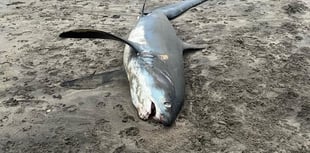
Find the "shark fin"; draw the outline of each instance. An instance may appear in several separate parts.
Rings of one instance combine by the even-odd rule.
[[[72,30],[65,32],[61,33],[59,36],[59,37],[64,38],[84,38],[101,39],[109,39],[119,41],[125,43],[135,50],[137,54],[138,53],[139,53],[143,51],[143,50],[140,45],[136,43],[123,38],[119,37],[107,32],[97,30],[87,29],[74,29],[76,30]]]

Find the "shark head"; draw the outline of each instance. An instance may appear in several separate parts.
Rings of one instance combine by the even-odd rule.
[[[155,66],[148,64],[149,60],[154,60],[149,57],[144,58],[142,62],[138,60],[130,66],[130,72],[128,76],[130,84],[130,90],[133,104],[136,108],[139,116],[142,120],[146,120],[152,118],[158,121],[167,126],[171,125],[174,121],[177,115],[176,111],[179,107],[175,101],[175,87],[173,82],[168,72],[163,68],[159,68]]]

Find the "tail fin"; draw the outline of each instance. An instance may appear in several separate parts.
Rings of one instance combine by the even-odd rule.
[[[164,13],[168,18],[170,20],[171,20],[179,16],[191,8],[196,6],[202,3],[208,1],[206,0],[184,0],[186,1],[178,2],[179,3],[169,5],[155,9],[153,12],[155,11],[159,11]]]

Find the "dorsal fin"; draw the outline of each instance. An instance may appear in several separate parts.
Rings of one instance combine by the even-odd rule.
[[[87,29],[74,29],[76,30],[72,30],[65,32],[61,33],[59,36],[59,37],[64,38],[85,38],[102,39],[107,39],[116,40],[125,43],[135,50],[137,54],[143,51],[143,48],[138,44],[129,40],[119,37],[107,32],[97,30]]]
[[[141,16],[146,15],[145,11],[143,10],[145,10],[146,0],[144,0],[143,6],[141,10]]]

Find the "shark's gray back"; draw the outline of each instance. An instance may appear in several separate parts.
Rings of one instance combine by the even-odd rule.
[[[163,13],[159,12],[154,12],[140,18],[136,26],[132,31],[129,36],[129,40],[145,46],[145,55],[139,56],[139,60],[150,63],[155,68],[169,74],[170,79],[173,81],[176,91],[176,98],[183,97],[184,93],[184,75],[183,52],[183,44],[181,40],[177,36],[175,31],[167,17]],[[177,100],[179,101],[183,100],[183,98]],[[150,58],[151,55],[154,58]]]
[[[178,38],[170,20],[178,16],[190,8],[199,4],[207,0],[188,0],[156,9],[148,14],[140,16],[140,17],[136,25],[132,30],[129,36],[128,40],[138,45],[142,48],[142,52],[138,53],[127,45],[124,52],[124,64],[131,86],[133,102],[137,99],[143,99],[141,95],[144,92],[140,90],[142,88],[151,92],[155,98],[158,87],[166,92],[166,97],[170,97],[169,100],[172,104],[171,110],[163,123],[169,126],[175,120],[183,104],[184,98],[184,92],[185,88],[184,75],[183,50],[187,48],[185,44]],[[161,111],[165,109],[164,101],[160,101],[155,102],[156,107],[161,107]],[[147,99],[146,95],[145,99]]]

